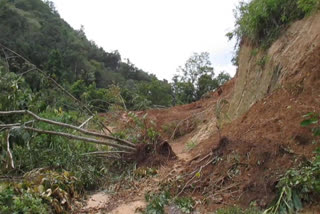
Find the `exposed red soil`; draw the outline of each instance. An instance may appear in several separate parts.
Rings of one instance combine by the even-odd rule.
[[[148,120],[154,121],[156,126],[157,130],[161,132],[163,138],[168,139],[172,138],[172,132],[177,128],[174,138],[177,138],[191,132],[196,128],[197,124],[192,120],[201,118],[201,122],[206,122],[212,118],[202,118],[201,115],[206,116],[205,111],[208,111],[210,107],[214,107],[219,99],[225,99],[231,96],[234,83],[235,79],[232,79],[218,90],[214,91],[207,95],[207,97],[200,100],[201,101],[194,102],[190,104],[182,105],[169,108],[161,109],[152,109],[144,111],[136,112],[140,116],[147,114]],[[177,123],[182,122],[179,124]]]
[[[158,177],[135,182],[132,189],[120,191],[118,195],[112,197],[128,201],[132,201],[135,195],[144,193],[148,189],[157,190],[156,186],[169,187],[173,194],[192,196],[203,200],[198,208],[202,214],[224,206],[236,204],[247,208],[252,201],[262,208],[267,207],[277,194],[276,186],[279,179],[287,170],[313,158],[313,152],[317,146],[312,143],[313,138],[310,128],[301,127],[302,116],[310,112],[320,112],[320,41],[311,38],[317,38],[320,31],[320,26],[318,22],[320,15],[314,17],[298,23],[270,48],[274,62],[267,64],[264,71],[256,71],[255,61],[250,62],[252,48],[246,47],[243,52],[244,56],[242,60],[242,72],[219,89],[199,101],[189,104],[163,109],[153,109],[135,113],[141,117],[147,114],[146,126],[154,126],[162,135],[157,142],[165,142],[163,148],[150,150],[163,155],[157,156],[149,155],[148,148],[143,144],[138,147],[139,153],[136,158],[141,166],[159,166]],[[234,113],[231,121],[228,117],[218,118],[217,111],[218,106],[225,100],[227,104],[221,111],[225,114],[229,110]],[[134,122],[124,114],[117,120],[121,130]],[[283,67],[280,77],[273,77],[274,68],[280,68],[280,63]],[[188,152],[186,147],[189,142],[194,143]],[[165,159],[173,159],[177,155],[177,160],[165,162]],[[310,39],[305,39],[305,32],[309,32]],[[292,42],[288,42],[291,35],[295,36]],[[255,94],[256,87],[260,87],[259,92]],[[233,103],[227,102],[233,99]]]
[[[212,210],[227,204],[238,204],[245,207],[255,200],[260,207],[265,207],[272,201],[276,194],[276,185],[279,178],[282,175],[290,168],[298,166],[301,162],[312,159],[314,149],[318,146],[312,144],[312,134],[309,128],[302,128],[299,123],[304,119],[301,117],[309,112],[320,112],[320,89],[305,84],[300,92],[286,88],[279,89],[275,91],[267,97],[254,104],[247,113],[222,129],[221,135],[226,137],[219,141],[219,135],[215,132],[206,140],[200,143],[193,151],[191,156],[195,157],[199,154],[203,154],[191,163],[186,163],[184,176],[186,176],[182,183],[185,183],[191,180],[190,184],[184,190],[185,194],[189,194],[205,196],[208,200],[208,209]],[[207,166],[202,169],[199,178],[193,178],[195,172],[203,166]],[[211,153],[207,158],[199,162],[196,162],[209,153]],[[216,162],[215,164],[205,165],[207,161]],[[308,78],[304,82],[309,82]],[[318,80],[315,84],[319,84]]]

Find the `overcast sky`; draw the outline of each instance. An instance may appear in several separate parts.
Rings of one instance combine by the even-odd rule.
[[[93,40],[107,51],[119,50],[122,59],[129,58],[132,63],[145,71],[156,74],[157,78],[170,80],[175,73],[178,66],[183,65],[188,58],[195,52],[201,52],[205,51],[210,53],[212,63],[217,74],[223,70],[228,72],[233,76],[236,70],[230,61],[232,57],[234,43],[228,41],[225,34],[233,29],[234,23],[233,10],[240,0],[227,0],[223,1],[211,0],[53,0],[58,11],[62,18],[66,20],[73,28],[80,29],[80,25],[84,25],[85,32],[89,40]]]

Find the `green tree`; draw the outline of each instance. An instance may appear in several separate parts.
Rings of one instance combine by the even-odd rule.
[[[50,73],[51,76],[58,80],[59,80],[62,78],[62,74],[64,69],[63,68],[62,57],[60,52],[58,51],[60,50],[52,50],[50,54],[49,53],[49,58],[48,62],[46,66],[46,70]]]
[[[181,104],[190,103],[194,101],[195,101],[195,99],[194,95],[195,89],[194,85],[190,82],[182,82],[176,74],[173,78],[172,89],[173,87],[173,105],[177,105]]]
[[[181,77],[182,81],[186,82],[190,82],[194,85],[197,84],[199,78],[203,75],[207,75],[214,76],[214,70],[211,64],[210,60],[210,56],[208,52],[201,52],[200,54],[196,53],[195,53],[188,59],[183,67],[180,66],[178,69],[178,72],[183,74]]]
[[[199,54],[195,53],[188,59],[183,67],[179,67],[178,70],[179,74],[174,76],[172,85],[173,89],[174,97],[173,103],[174,105],[178,104],[189,103],[197,100],[201,98],[203,94],[208,92],[214,90],[223,84],[231,78],[229,74],[222,72],[215,79],[214,74],[214,69],[211,64],[210,59],[209,53],[203,52]]]
[[[144,96],[147,100],[151,101],[152,105],[157,106],[169,107],[172,103],[172,92],[171,85],[166,81],[161,81],[155,78],[153,78],[151,82],[143,82],[139,84],[138,85],[138,93],[140,96]]]

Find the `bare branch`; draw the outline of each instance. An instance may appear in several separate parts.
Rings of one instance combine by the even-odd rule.
[[[22,126],[21,125],[20,123],[16,123],[14,124],[0,124],[0,128],[6,128],[6,129],[18,126]]]
[[[120,156],[110,155],[98,155],[94,157],[100,158],[109,159],[123,160]]]
[[[15,168],[12,154],[10,148],[10,140],[9,142],[10,137],[10,133],[8,130],[7,137],[7,150],[9,157],[10,163],[13,170]]]
[[[39,116],[30,111],[26,110],[15,110],[13,111],[0,111],[0,115],[20,114],[28,114],[30,115],[37,120],[43,122],[59,126],[76,130],[84,134],[103,138],[111,140],[124,144],[133,148],[135,147],[135,144],[132,143],[128,141],[114,137],[108,135],[102,134],[99,133],[86,130],[73,125],[68,124],[55,121],[39,117]]]
[[[34,67],[34,69],[30,71],[37,71],[41,73],[43,75],[49,80],[63,92],[70,97],[76,102],[80,104],[89,114],[93,116],[94,114],[88,107],[75,97],[63,87],[61,85],[48,75],[42,70],[32,63],[27,59],[21,55],[7,47],[0,43],[0,48],[1,46],[4,53],[5,55],[4,49],[14,54],[24,60],[25,62]],[[105,129],[111,134],[112,134],[111,130],[104,124],[102,122],[98,122],[100,126],[101,126]]]
[[[21,76],[22,76],[30,72],[37,70],[37,68],[32,68],[24,72],[18,74]]]
[[[121,154],[119,153],[126,154],[131,154],[130,152],[122,151],[96,151],[98,152],[93,152],[81,154],[82,155],[96,155],[111,154]]]
[[[25,130],[35,132],[42,134],[46,134],[60,136],[68,138],[87,142],[91,142],[97,144],[105,145],[129,151],[136,151],[136,149],[134,148],[118,144],[96,139],[86,137],[78,136],[62,132],[58,132],[45,130],[29,127],[21,127]]]
[[[77,128],[82,128],[94,117],[92,116],[90,117]]]
[[[36,122],[33,120],[30,121],[28,121],[22,124],[21,123],[9,124],[0,124],[0,128],[5,129],[11,129],[16,127],[20,127],[20,126],[25,125]]]

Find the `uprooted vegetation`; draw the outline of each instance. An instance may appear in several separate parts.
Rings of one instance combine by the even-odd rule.
[[[74,97],[67,89],[62,86],[52,77],[19,55],[9,49],[3,49],[20,60],[20,64],[14,65],[21,68],[21,74],[10,72],[6,64],[0,66],[2,92],[0,96],[1,102],[0,110],[1,152],[1,196],[0,200],[1,208],[1,213],[24,212],[39,213],[53,212],[58,213],[69,212],[76,209],[75,202],[82,199],[86,191],[95,190],[107,183],[114,183],[126,178],[129,170],[131,175],[135,165],[153,167],[165,164],[176,157],[168,143],[162,139],[153,127],[144,127],[143,120],[132,115],[135,119],[129,133],[116,133],[112,132],[105,121],[92,111],[91,107]],[[39,91],[32,91],[25,80],[34,74],[31,72],[35,72],[42,78],[39,87],[44,89]]]
[[[119,205],[142,200],[147,206],[135,210],[147,213],[194,212],[207,213],[213,211],[220,214],[229,213],[296,213],[304,207],[316,205],[320,199],[320,153],[319,149],[320,121],[319,60],[320,54],[318,0],[306,1],[302,0],[292,1],[254,0],[240,5],[235,33],[238,38],[243,40],[239,58],[240,65],[236,77],[214,91],[207,94],[198,101],[186,105],[132,112],[128,110],[120,89],[115,85],[107,89],[97,89],[94,85],[86,86],[82,80],[71,85],[62,86],[55,76],[42,70],[15,52],[3,46],[0,61],[0,159],[0,213],[47,213],[111,211]],[[85,209],[81,203],[87,192],[102,189],[110,198],[101,208]],[[311,14],[315,13],[289,28],[290,23]],[[108,108],[108,113],[98,113],[94,110]],[[111,102],[101,104],[100,96]],[[265,49],[261,55],[261,46]]]
[[[273,120],[254,122],[254,114],[264,109],[264,104],[260,104],[233,125],[229,125],[221,133],[225,136],[219,140],[218,136],[214,135],[196,149],[195,154],[201,150],[203,155],[198,155],[187,162],[183,171],[178,174],[172,174],[160,184],[160,193],[169,191],[173,197],[192,196],[197,202],[198,207],[205,206],[208,210],[199,211],[204,213],[219,208],[217,213],[262,213],[265,209],[264,213],[294,213],[302,209],[302,207],[311,204],[317,204],[320,195],[319,186],[319,156],[318,149],[314,158],[312,153],[317,147],[314,143],[318,141],[319,121],[317,114],[308,114],[304,117],[298,113],[304,108],[304,104],[296,107],[296,113],[286,119],[288,127],[282,127],[277,132]],[[282,132],[292,135],[279,141]],[[268,138],[257,137],[267,135],[261,133],[270,133]],[[240,207],[248,207],[255,206],[246,211]],[[231,207],[236,203],[239,207]],[[280,96],[277,92],[274,97]],[[281,114],[275,116],[281,118]]]

